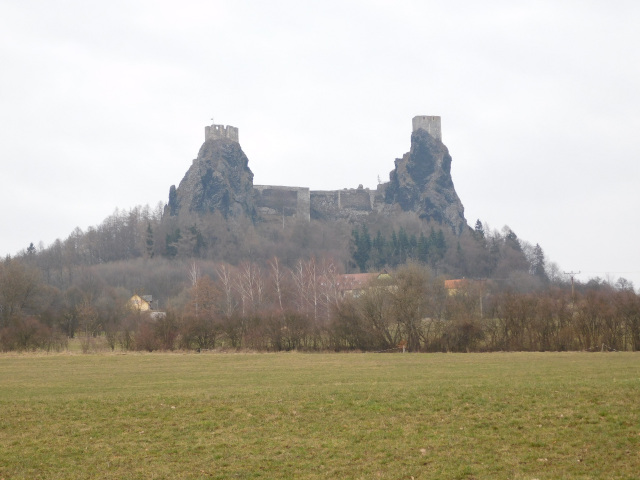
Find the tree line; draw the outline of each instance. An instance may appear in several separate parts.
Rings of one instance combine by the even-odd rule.
[[[77,227],[65,240],[58,239],[49,246],[32,244],[16,256],[27,257],[42,273],[46,283],[62,289],[69,288],[74,282],[73,275],[84,268],[126,261],[166,259],[182,262],[194,259],[235,264],[248,260],[264,265],[275,256],[286,266],[292,268],[299,258],[330,257],[347,273],[393,269],[410,262],[418,262],[429,266],[436,274],[452,278],[499,278],[524,282],[523,289],[535,287],[534,283],[544,283],[559,274],[556,266],[546,261],[541,247],[521,240],[508,226],[499,231],[477,221],[475,229],[468,229],[457,235],[440,224],[425,222],[409,211],[391,217],[371,214],[358,220],[355,224],[346,220],[332,222],[304,221],[288,218],[282,222],[252,222],[247,219],[227,220],[218,214],[200,215],[185,213],[175,216],[165,215],[161,203],[154,208],[148,206],[116,211],[100,224],[84,231]],[[527,274],[535,271],[533,278]]]
[[[346,275],[340,264],[329,257],[299,259],[290,267],[275,256],[265,263],[246,261],[234,264],[193,259],[183,262],[161,258],[87,266],[72,270],[72,285],[62,290],[44,281],[44,275],[28,255],[7,259],[0,263],[0,350],[58,350],[66,348],[69,338],[79,338],[84,352],[101,348],[128,350],[197,350],[222,348],[265,350],[327,350],[396,351],[403,349],[427,352],[585,350],[603,349],[640,350],[640,299],[629,282],[622,279],[614,285],[597,279],[573,289],[564,281],[550,281],[523,292],[521,283],[511,283],[498,279],[458,280],[451,289],[430,266],[417,262],[405,264],[365,283],[350,284],[358,277]],[[135,286],[152,285],[174,293],[160,306],[165,315],[152,315],[127,307]],[[526,274],[535,279],[535,271]]]
[[[0,263],[0,350],[63,349],[70,338],[82,338],[84,350],[102,342],[112,349],[206,349],[210,348],[394,350],[401,344],[413,351],[589,349],[603,343],[615,349],[637,349],[637,298],[632,285],[622,279],[616,286],[598,280],[578,286],[576,298],[569,298],[567,282],[553,262],[548,262],[541,247],[522,240],[507,226],[498,231],[479,221],[459,236],[438,224],[425,222],[409,211],[390,217],[371,214],[355,222],[300,221],[288,218],[275,222],[252,222],[247,219],[224,220],[219,214],[166,216],[162,204],[115,211],[98,226],[74,230],[67,238],[48,245],[31,246]],[[360,272],[389,272],[383,284],[370,285],[364,293],[348,294],[343,276]],[[154,295],[166,316],[152,318],[126,307],[133,293]],[[469,279],[462,288],[446,289],[444,279]]]

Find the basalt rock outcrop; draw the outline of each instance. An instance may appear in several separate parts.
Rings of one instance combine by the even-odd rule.
[[[210,136],[205,141],[195,159],[177,188],[171,187],[169,197],[169,202],[165,211],[171,215],[176,215],[182,212],[191,212],[203,214],[219,212],[225,218],[237,218],[245,216],[254,219],[256,214],[253,198],[253,174],[248,165],[248,159],[242,150],[238,142],[229,138]]]
[[[411,150],[400,159],[395,159],[395,169],[390,172],[390,180],[385,186],[385,203],[390,206],[397,205],[404,211],[416,212],[420,218],[437,222],[445,225],[449,225],[456,234],[460,234],[467,225],[464,215],[464,208],[455,190],[451,174],[451,165],[452,159],[446,146],[435,136],[422,128],[418,128],[413,131],[411,138]]]

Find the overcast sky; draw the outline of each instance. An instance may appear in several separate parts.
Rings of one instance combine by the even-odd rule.
[[[395,159],[409,150],[413,115],[440,115],[444,141],[453,157],[452,176],[470,226],[478,219],[498,230],[507,225],[523,240],[541,245],[547,257],[566,271],[581,271],[580,279],[626,277],[640,288],[640,92],[640,3],[636,1],[467,1],[383,0],[181,1],[1,0],[0,5],[0,149],[2,171],[0,191],[0,254],[13,254],[29,245],[64,239],[75,229],[98,225],[115,210],[167,201],[170,185],[179,183],[204,140],[204,126],[213,123],[236,126],[256,184],[307,186],[313,189],[371,187],[387,180]]]

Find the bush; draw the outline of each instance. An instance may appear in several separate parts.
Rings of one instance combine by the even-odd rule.
[[[183,320],[179,330],[180,338],[180,347],[184,349],[194,349],[198,350],[205,349],[211,349],[215,348],[217,338],[220,332],[218,326],[214,323],[213,319],[207,316],[193,317],[195,316],[186,316]]]
[[[13,350],[20,351],[30,351],[41,349],[49,351],[51,349],[63,349],[66,345],[66,339],[58,333],[54,332],[51,328],[43,324],[34,317],[29,316],[27,317],[16,317],[11,320],[8,326],[0,330],[0,348],[4,351],[9,351]]]
[[[156,336],[153,323],[149,320],[145,320],[140,322],[140,323],[134,337],[135,345],[135,349],[140,351],[143,350],[150,352],[159,348],[159,343]]]

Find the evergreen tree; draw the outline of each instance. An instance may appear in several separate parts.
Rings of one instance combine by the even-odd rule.
[[[458,240],[456,250],[455,260],[456,266],[458,270],[458,276],[466,276],[467,266],[466,256],[464,251],[461,246],[460,242]]]
[[[429,238],[429,260],[432,266],[435,267],[437,262],[441,260],[444,256],[446,252],[446,242],[443,231],[441,229],[437,232],[431,227],[431,232]]]
[[[206,245],[202,234],[195,224],[181,232],[181,237],[177,243],[177,252],[179,256],[188,258],[195,257],[201,257],[205,251]]]
[[[505,244],[510,247],[519,252],[521,252],[522,248],[519,240],[516,234],[512,230],[507,227],[507,232],[505,236]]]
[[[387,243],[385,239],[382,235],[380,231],[378,231],[376,237],[372,240],[373,253],[373,257],[372,262],[375,269],[378,270],[382,269],[386,263],[386,257],[385,248]]]
[[[409,238],[404,228],[401,227],[398,234],[399,254],[399,264],[405,264],[410,250],[410,243]]]
[[[428,263],[429,249],[429,241],[422,231],[418,240],[417,247],[417,257],[420,262],[424,263]]]
[[[544,280],[548,280],[545,269],[545,262],[544,253],[542,249],[539,244],[536,244],[533,250],[533,257],[532,261],[531,270],[531,274]]]
[[[362,273],[366,272],[371,250],[371,239],[366,225],[362,225],[362,230],[360,233],[356,228],[352,232],[354,247],[354,252],[352,256],[354,261]]]
[[[484,228],[479,218],[476,222],[474,231],[474,235],[476,239],[480,240],[485,238],[485,235]]]
[[[400,248],[398,238],[394,228],[394,230],[392,230],[390,251],[389,259],[387,263],[393,267],[397,266],[400,262],[399,260],[400,254]]]
[[[409,257],[414,259],[417,255],[417,238],[415,234],[412,234],[409,239]]]
[[[175,257],[177,255],[178,251],[177,245],[182,237],[181,233],[179,228],[175,228],[174,232],[166,235],[166,252],[167,256],[171,257]]]
[[[148,258],[152,258],[154,254],[154,253],[153,249],[154,245],[153,233],[150,222],[148,225],[146,233],[146,254]]]

